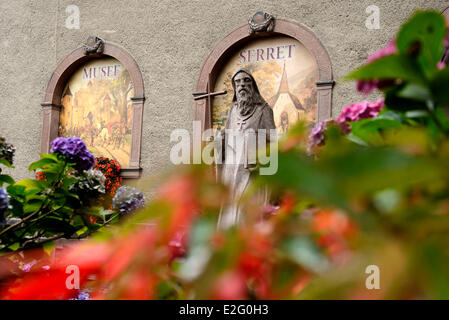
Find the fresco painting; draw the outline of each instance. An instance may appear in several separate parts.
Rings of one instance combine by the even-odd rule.
[[[72,75],[67,84],[62,96],[62,107],[59,124],[59,135],[66,137],[79,137],[85,141],[89,149],[97,157],[101,156],[114,159],[123,167],[129,167],[131,143],[132,117],[132,107],[133,85],[128,72],[119,61],[111,58],[91,61],[85,64]]]
[[[317,100],[316,83],[318,79],[318,71],[315,59],[305,47],[298,41],[289,37],[283,36],[274,38],[254,40],[234,54],[224,66],[219,74],[215,83],[214,91],[227,90],[228,94],[215,97],[213,101],[213,129],[224,129],[228,111],[232,104],[232,96],[233,90],[231,82],[231,76],[238,68],[243,67],[250,71],[258,84],[260,93],[273,109],[274,117],[279,136],[283,135],[290,127],[300,119],[312,124],[316,123],[317,111]]]

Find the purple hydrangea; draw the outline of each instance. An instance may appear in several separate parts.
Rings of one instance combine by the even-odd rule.
[[[397,49],[394,38],[392,39],[385,48],[383,48],[371,55],[367,58],[366,63],[368,64],[383,57],[397,53]],[[383,81],[375,80],[358,80],[356,86],[358,91],[365,94],[369,94],[375,89],[380,87]]]
[[[117,191],[113,199],[112,207],[119,210],[121,214],[122,213],[128,213],[137,209],[145,205],[145,201],[143,193],[139,190],[129,186],[121,186]]]
[[[361,120],[361,119],[372,118],[378,115],[380,111],[384,106],[384,99],[380,99],[374,102],[364,101],[352,104],[348,106],[344,107],[341,113],[336,120],[337,124],[339,124],[347,134],[350,130],[346,122],[351,122]]]
[[[4,224],[5,224],[6,220],[4,214],[6,210],[10,208],[9,201],[9,196],[5,189],[4,188],[0,188],[0,226]]]
[[[82,139],[75,137],[63,138],[65,137],[58,137],[52,141],[51,146],[51,152],[57,152],[65,156],[70,163],[75,163],[77,168],[84,170],[88,170],[93,167],[95,162],[95,158],[93,154],[89,152],[86,145]]]

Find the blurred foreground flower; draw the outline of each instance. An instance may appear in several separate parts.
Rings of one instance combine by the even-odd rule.
[[[336,123],[340,125],[344,130],[347,134],[350,130],[350,127],[346,124],[349,122],[353,122],[358,121],[364,119],[376,117],[384,106],[384,102],[383,98],[373,102],[365,101],[354,103],[350,105],[343,108],[340,114],[336,119]]]
[[[316,124],[311,131],[309,135],[308,149],[310,153],[313,149],[314,149],[325,144],[325,131],[326,131],[329,124],[335,122],[332,120],[328,120],[326,121],[322,121]]]
[[[368,64],[383,57],[395,54],[397,50],[394,38],[388,42],[386,47],[376,52],[368,57],[365,64]],[[382,82],[378,80],[357,80],[357,90],[362,93],[367,94],[371,93],[376,88],[382,87]]]

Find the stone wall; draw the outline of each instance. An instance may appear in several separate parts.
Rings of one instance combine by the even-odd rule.
[[[282,0],[275,1],[261,0],[217,0],[213,1],[199,0],[147,0],[110,0],[98,1],[76,0],[2,0],[0,4],[1,52],[0,90],[1,94],[0,119],[0,133],[17,147],[15,162],[16,168],[11,173],[17,179],[32,176],[27,170],[28,163],[38,159],[42,121],[41,103],[49,79],[58,62],[83,43],[89,35],[95,35],[124,47],[134,56],[144,76],[146,102],[144,112],[141,163],[145,175],[153,175],[169,165],[170,133],[174,128],[186,128],[192,131],[193,109],[192,93],[202,65],[210,51],[229,32],[246,22],[251,14],[258,10],[264,10],[280,18],[290,19],[304,24],[313,30],[329,52],[336,82],[333,98],[333,115],[337,115],[343,106],[363,98],[354,91],[354,84],[340,81],[348,72],[361,64],[368,55],[386,44],[395,34],[402,23],[418,8],[433,8],[441,10],[449,6],[449,1],[435,0]],[[377,5],[380,9],[380,30],[368,30],[364,25],[368,15],[364,10],[370,5]],[[67,29],[64,24],[67,17],[66,6],[74,4],[80,8],[80,29]]]

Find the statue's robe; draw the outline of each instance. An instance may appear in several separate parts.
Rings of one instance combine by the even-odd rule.
[[[257,136],[261,134],[258,130],[262,129],[266,129],[266,141],[269,142],[270,133],[270,129],[276,129],[272,109],[266,102],[262,100],[263,102],[256,104],[253,110],[246,116],[240,116],[236,101],[228,112],[228,115],[225,128],[229,131],[225,131],[224,148],[224,161],[220,171],[221,176],[219,179],[230,188],[230,204],[222,207],[219,218],[218,227],[224,229],[241,222],[241,209],[239,202],[242,196],[246,190],[253,176],[258,173],[255,155],[256,149],[247,146],[254,146],[254,143],[250,143],[244,133],[248,134],[248,130],[254,130],[255,134],[255,141],[259,140]],[[228,135],[230,129],[234,134]]]

